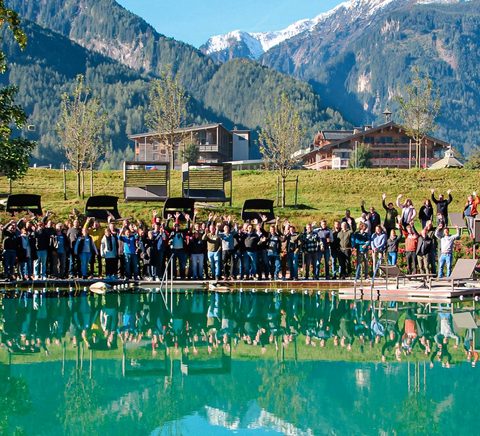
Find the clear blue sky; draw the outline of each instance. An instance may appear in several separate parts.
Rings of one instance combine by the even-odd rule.
[[[258,31],[279,30],[300,19],[313,17],[332,8],[342,0],[116,0],[123,6],[143,18],[157,29],[160,33],[191,44],[197,47],[207,41],[209,37],[213,35],[226,33],[232,30]]]

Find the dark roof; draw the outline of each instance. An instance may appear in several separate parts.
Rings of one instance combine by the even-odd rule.
[[[178,129],[175,130],[175,133],[192,132],[210,129],[220,127],[228,131],[223,125],[222,123],[211,123],[213,124],[208,124],[196,126],[191,126]],[[127,137],[132,140],[145,137],[152,137],[157,136],[157,132],[145,132],[147,133],[142,133],[130,135]]]
[[[344,143],[344,142],[354,140],[376,132],[381,130],[386,129],[391,127],[399,129],[404,130],[403,126],[402,126],[391,121],[387,123],[374,127],[364,130],[355,131],[355,132],[348,136],[343,137],[321,147],[322,150],[335,147]],[[450,145],[448,142],[435,138],[431,136],[427,135],[426,139],[431,141],[444,147],[449,147]]]
[[[355,132],[352,130],[322,130],[321,133],[324,139],[330,141],[335,141],[349,136],[353,134]]]

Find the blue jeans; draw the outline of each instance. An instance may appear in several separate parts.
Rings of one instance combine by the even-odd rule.
[[[29,258],[24,261],[20,263],[20,272],[23,277],[28,276],[26,277],[30,277],[32,274],[32,263],[31,258]]]
[[[289,253],[288,252],[287,257],[288,268],[290,272],[290,278],[293,279],[298,279],[298,253]]]
[[[91,254],[90,252],[81,252],[83,253],[79,253],[81,272],[81,276],[84,278],[88,276],[88,271],[90,262]]]
[[[244,267],[242,272],[246,277],[255,275],[257,271],[257,253],[255,252],[250,251],[246,251],[244,257]]]
[[[127,278],[130,279],[132,278],[132,272],[135,279],[138,277],[138,266],[137,255],[133,253],[134,254],[126,254],[125,252],[124,256],[125,262],[125,273]],[[83,273],[83,261],[82,263],[82,275]]]
[[[281,269],[281,265],[280,256],[277,254],[270,254],[272,255],[268,255],[269,269],[270,275],[272,279],[278,280],[280,271]]]
[[[215,279],[219,279],[221,275],[221,253],[220,251],[210,252],[209,250],[208,254],[208,258],[210,265],[212,275]]]
[[[440,257],[439,269],[438,273],[438,277],[441,278],[445,275],[443,275],[443,270],[446,265],[447,272],[446,276],[449,277],[451,274],[452,261],[453,259],[452,253],[447,254],[443,253],[442,253]]]
[[[37,258],[34,262],[34,273],[36,279],[40,278],[45,279],[46,277],[47,252],[47,250],[40,250],[38,251],[37,252]]]
[[[363,270],[365,279],[369,278],[368,277],[368,253],[358,252],[357,253],[357,263],[355,279],[358,280],[360,277],[362,267],[363,265]]]
[[[190,260],[192,278],[195,279],[203,279],[204,275],[203,273],[204,265],[204,254],[192,254]]]
[[[398,254],[397,252],[389,252],[388,255],[388,264],[391,265],[395,265],[397,264],[397,260]]]

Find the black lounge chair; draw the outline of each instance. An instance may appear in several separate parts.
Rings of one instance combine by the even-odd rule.
[[[7,197],[6,210],[7,212],[12,214],[19,212],[31,212],[38,216],[42,215],[41,199],[41,195],[31,194],[12,194]]]
[[[110,214],[116,219],[120,219],[120,214],[118,210],[118,197],[114,196],[102,195],[100,196],[93,196],[88,199],[85,208],[85,215],[88,217],[92,217],[98,220],[104,221],[108,220]]]
[[[185,214],[189,214],[193,218],[195,206],[195,200],[190,198],[174,197],[173,198],[169,198],[165,201],[163,211],[163,218],[166,219],[170,215],[175,216],[176,213],[179,212],[182,214],[182,220]]]
[[[261,220],[261,216],[264,215],[267,217],[267,222],[272,222],[275,220],[274,207],[274,201],[267,199],[250,199],[245,201],[243,206],[242,213],[242,221],[251,221],[254,219]]]

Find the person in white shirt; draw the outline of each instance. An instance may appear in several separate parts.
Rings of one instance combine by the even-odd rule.
[[[449,277],[451,275],[451,271],[453,258],[453,249],[455,240],[459,239],[458,226],[455,226],[457,232],[453,235],[451,235],[448,227],[443,228],[438,228],[435,232],[435,236],[440,240],[441,252],[439,268],[438,275],[439,279],[443,277],[443,272],[445,265],[447,272],[446,277]],[[442,229],[443,231],[443,237],[442,234]]]

